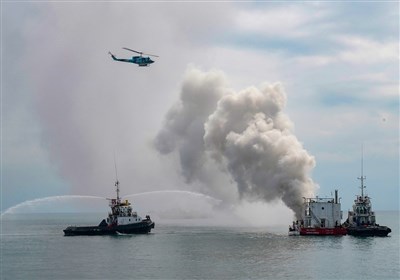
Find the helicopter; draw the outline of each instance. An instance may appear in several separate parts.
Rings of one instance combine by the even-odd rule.
[[[109,53],[111,56],[113,60],[118,61],[132,63],[136,64],[139,66],[147,66],[150,64],[154,63],[154,61],[149,57],[144,57],[141,55],[146,55],[156,57],[160,57],[157,55],[152,54],[148,54],[141,52],[137,51],[127,48],[124,47],[123,49],[133,52],[137,53],[141,56],[134,56],[130,59],[121,59],[114,56],[110,51]]]

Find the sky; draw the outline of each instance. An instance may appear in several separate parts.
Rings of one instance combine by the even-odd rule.
[[[261,89],[264,85],[280,84],[287,103],[280,109],[290,123],[289,130],[300,150],[313,161],[306,171],[319,197],[329,196],[338,188],[343,211],[350,209],[356,194],[360,193],[361,159],[363,149],[363,171],[366,178],[366,189],[375,210],[399,210],[399,3],[394,1],[366,2],[359,1],[299,2],[171,2],[23,1],[1,1],[1,212],[22,202],[53,196],[78,195],[108,197],[113,196],[116,168],[122,195],[167,190],[201,193],[219,200],[232,200],[230,194],[237,192],[235,175],[208,159],[214,182],[228,187],[222,191],[214,191],[202,180],[187,180],[180,150],[167,154],[160,152],[155,143],[157,137],[169,124],[170,115],[183,97],[191,73],[198,73],[198,77],[216,75],[221,81],[225,90],[236,94],[250,87]],[[150,67],[139,67],[133,64],[114,62],[108,54],[108,50],[123,59],[133,55],[122,47],[159,55]],[[258,207],[260,201],[248,200],[238,204],[241,212],[252,215],[252,211],[286,207],[269,200],[267,208]],[[208,117],[219,112],[218,97],[198,127],[202,130]],[[192,141],[203,141],[203,135],[196,132]]]

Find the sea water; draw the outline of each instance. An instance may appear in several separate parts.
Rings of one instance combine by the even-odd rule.
[[[327,236],[323,237],[299,236],[287,236],[287,228],[257,228],[238,225],[237,227],[194,225],[192,220],[168,221],[156,221],[156,227],[149,235],[91,236],[64,237],[62,230],[69,225],[95,225],[103,218],[101,214],[8,214],[1,217],[1,279],[396,279],[400,279],[399,232],[399,212],[377,212],[377,219],[381,224],[391,227],[392,231],[388,237]]]

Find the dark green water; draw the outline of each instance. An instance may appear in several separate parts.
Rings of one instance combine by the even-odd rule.
[[[269,229],[263,228],[187,226],[181,220],[177,226],[170,223],[157,223],[154,231],[147,235],[88,237],[63,237],[62,229],[71,224],[97,224],[102,215],[90,214],[9,214],[2,216],[1,249],[1,279],[396,279],[400,279],[399,212],[377,212],[377,218],[380,223],[393,228],[389,238],[360,238],[348,236],[334,237],[288,237],[285,229]]]

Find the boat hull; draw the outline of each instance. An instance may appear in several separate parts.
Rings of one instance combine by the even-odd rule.
[[[153,221],[149,220],[145,220],[139,223],[123,225],[109,226],[82,226],[84,227],[70,226],[63,230],[65,236],[74,236],[85,235],[89,236],[100,235],[106,235],[129,234],[146,234],[151,232],[151,230],[155,225]]]
[[[347,230],[349,235],[356,236],[377,236],[386,237],[391,231],[392,230],[388,227],[384,226],[358,226],[354,227],[348,227]]]
[[[311,227],[307,228],[303,227],[304,228],[300,228],[299,233],[300,231],[300,235],[308,235],[306,236],[315,235],[319,236],[336,235],[345,235],[348,233],[347,232],[346,228],[341,227],[329,228],[319,228]]]

